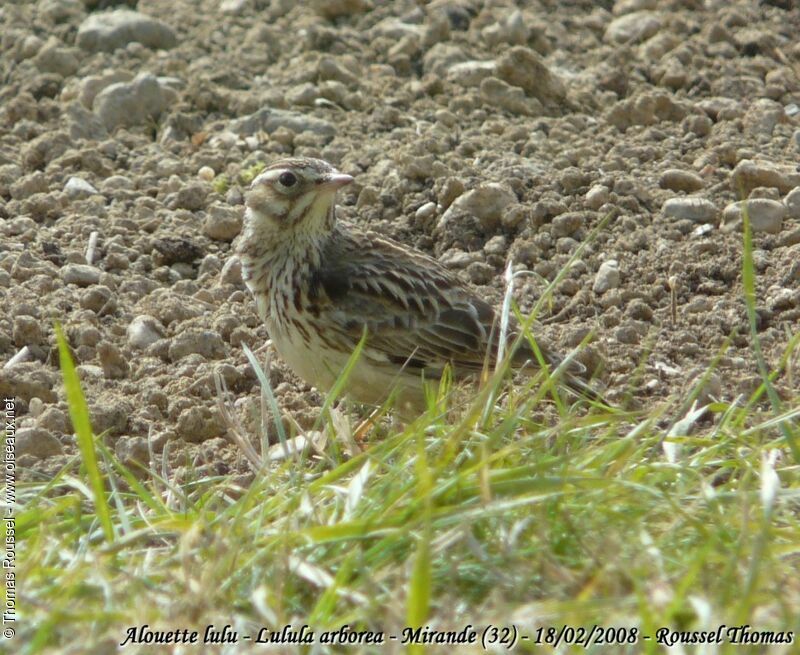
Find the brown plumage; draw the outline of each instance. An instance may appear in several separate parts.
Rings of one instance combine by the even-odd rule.
[[[429,256],[372,232],[364,232],[335,221],[334,204],[336,190],[353,180],[320,159],[295,158],[280,161],[267,168],[254,181],[246,199],[245,229],[239,245],[244,277],[279,354],[300,377],[325,391],[332,386],[367,329],[365,347],[348,381],[348,393],[357,400],[369,403],[381,403],[396,385],[400,402],[418,410],[424,407],[423,379],[438,379],[448,363],[457,379],[476,376],[486,365],[495,366],[500,321],[497,312],[470,287]],[[578,377],[583,367],[572,362],[564,381],[576,392],[599,400],[599,396]],[[537,363],[526,339],[513,354],[512,365],[518,368]],[[543,355],[549,364],[557,367],[559,358],[544,350]],[[509,343],[513,342],[516,327],[511,323]]]

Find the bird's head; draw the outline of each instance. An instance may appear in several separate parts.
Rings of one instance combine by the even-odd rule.
[[[245,199],[248,210],[248,219],[267,229],[286,231],[308,230],[313,231],[332,229],[334,220],[333,209],[336,191],[354,180],[351,176],[342,173],[324,160],[309,158],[292,158],[279,161],[269,166],[254,179]]]

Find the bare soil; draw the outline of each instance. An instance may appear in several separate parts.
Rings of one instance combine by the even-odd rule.
[[[780,369],[781,356],[800,322],[800,10],[795,2],[730,0],[508,1],[454,0],[429,2],[361,0],[297,3],[281,0],[138,2],[137,10],[166,24],[168,34],[123,41],[112,51],[97,50],[78,29],[111,2],[48,0],[4,3],[0,12],[0,293],[5,311],[0,319],[0,361],[21,360],[0,370],[0,391],[18,398],[19,466],[30,475],[50,474],[76,451],[60,378],[53,324],[63,324],[81,374],[94,424],[125,462],[147,459],[147,438],[159,453],[169,441],[173,464],[189,460],[219,474],[245,468],[239,454],[224,438],[226,426],[217,411],[213,371],[219,370],[236,398],[236,412],[254,432],[259,421],[259,387],[240,346],[261,347],[268,338],[232,257],[242,211],[242,191],[258,165],[288,154],[323,157],[357,179],[340,197],[340,216],[431,253],[499,303],[506,263],[535,274],[518,278],[514,297],[527,312],[581,243],[585,248],[540,315],[541,333],[566,352],[594,332],[583,359],[597,370],[612,399],[646,407],[685,391],[722,352],[705,397],[731,401],[759,385],[741,288],[742,233],[730,205],[744,196],[768,201],[753,205],[759,335],[769,364]],[[322,399],[274,358],[270,375],[281,406],[304,428],[314,422]],[[126,98],[109,93],[112,83],[127,84],[143,73],[153,74]],[[775,380],[781,394],[797,397],[798,377],[789,370]]]

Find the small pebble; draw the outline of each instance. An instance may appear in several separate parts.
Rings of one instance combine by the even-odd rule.
[[[168,49],[177,45],[177,37],[174,31],[169,25],[147,15],[126,8],[102,12],[90,13],[78,28],[76,42],[80,48],[93,52],[103,51],[111,52],[133,41],[154,49]]]
[[[160,340],[164,335],[163,329],[157,320],[151,316],[143,315],[139,315],[134,318],[128,326],[127,331],[127,342],[131,347],[144,350],[154,343]]]
[[[470,61],[455,63],[447,70],[447,80],[463,86],[479,86],[484,79],[496,76],[497,67],[495,61],[480,61],[470,60]]]
[[[211,182],[215,178],[216,174],[213,168],[207,166],[203,166],[199,169],[197,174],[198,178],[206,182]]]
[[[468,191],[457,198],[442,216],[439,222],[438,229],[452,220],[460,212],[465,212],[476,216],[487,230],[495,230],[500,223],[503,210],[509,205],[517,200],[516,195],[506,186],[496,183],[487,183]]]
[[[15,436],[16,444],[16,456],[20,457],[24,455],[29,455],[41,459],[60,454],[63,452],[63,447],[60,441],[47,430],[41,427],[31,427],[17,429]]]
[[[593,285],[593,291],[598,294],[602,294],[609,290],[620,286],[621,277],[618,262],[617,260],[609,260],[602,263],[597,272]]]
[[[684,191],[690,193],[702,189],[704,185],[703,179],[697,174],[693,172],[679,169],[668,169],[662,173],[659,179],[659,185],[663,188],[675,191]]]
[[[786,205],[777,201],[764,198],[756,198],[729,204],[723,211],[723,223],[726,230],[733,230],[740,229],[743,221],[743,212],[747,210],[752,232],[764,232],[772,234],[777,234],[781,231],[784,219],[788,213]]]
[[[716,206],[710,201],[704,198],[695,197],[669,198],[662,207],[663,215],[678,219],[684,219],[699,223],[710,223],[716,220],[718,213]]]
[[[97,189],[87,181],[81,178],[72,176],[69,179],[65,185],[64,190],[70,198],[75,198],[93,195],[98,193]]]
[[[484,247],[484,252],[488,255],[502,255],[506,252],[507,246],[507,240],[505,236],[501,235],[497,235],[488,240]]]
[[[220,284],[229,284],[238,287],[243,286],[242,270],[241,261],[238,256],[232,256],[226,260],[220,272],[219,279]]]
[[[788,214],[791,218],[800,219],[800,186],[797,186],[786,195],[783,201],[787,208]]]
[[[109,342],[100,342],[97,346],[97,351],[103,371],[104,375],[107,379],[119,379],[127,377],[129,369],[129,365],[125,356],[117,346]]]
[[[743,192],[747,194],[756,187],[776,187],[783,193],[787,193],[800,184],[800,173],[791,166],[780,166],[770,162],[745,159],[737,164],[731,173],[731,186],[736,193]]]
[[[489,105],[505,110],[514,115],[527,116],[534,116],[542,113],[542,105],[537,99],[528,97],[523,90],[493,76],[483,79],[480,85],[480,94],[483,101]]]
[[[38,426],[55,434],[66,434],[70,432],[71,425],[66,413],[52,405],[45,407],[36,420]]]
[[[588,208],[595,210],[597,210],[609,201],[610,192],[607,186],[600,184],[596,184],[591,187],[585,196],[585,203]]]
[[[219,203],[214,203],[208,209],[206,218],[203,224],[203,232],[210,238],[217,240],[230,242],[240,233],[242,226],[242,216],[241,212],[225,204]]]
[[[662,22],[657,14],[652,11],[642,10],[624,14],[611,21],[606,28],[604,37],[606,41],[621,44],[629,44],[641,42],[656,34],[662,28]]]
[[[108,86],[98,93],[94,100],[93,111],[109,131],[119,127],[145,124],[158,118],[170,105],[176,93],[167,87],[162,87],[158,79],[150,73],[142,73],[130,82],[119,82]]]
[[[198,354],[207,359],[219,359],[225,356],[226,352],[225,344],[219,334],[213,331],[194,328],[190,328],[177,335],[173,338],[169,348],[169,356],[173,363],[191,354]]]
[[[421,223],[425,223],[435,216],[436,210],[436,203],[429,201],[417,209],[415,213],[415,220]]]
[[[497,60],[497,77],[512,86],[521,88],[528,94],[538,99],[541,103],[560,102],[566,97],[567,89],[563,80],[548,67],[541,55],[529,48],[517,45],[505,50],[504,54]]]
[[[582,227],[584,223],[584,218],[582,214],[578,212],[568,212],[559,215],[554,218],[552,222],[552,226],[553,234],[558,237],[563,237],[571,235]]]
[[[15,345],[20,348],[27,346],[38,345],[44,342],[44,334],[42,330],[42,324],[43,322],[31,316],[21,315],[14,317],[13,326],[13,340]]]
[[[142,437],[137,437],[121,436],[114,445],[115,453],[120,462],[135,473],[139,470],[141,472],[140,466],[148,467],[150,455],[146,439]]]
[[[179,416],[176,427],[176,434],[188,442],[193,443],[199,443],[223,433],[226,428],[221,418],[214,412],[205,407],[195,406],[183,410]]]
[[[92,285],[80,296],[80,306],[97,314],[105,314],[112,313],[116,308],[116,303],[113,292],[109,288],[104,285]]]
[[[65,283],[84,287],[99,283],[102,271],[96,267],[83,264],[68,264],[61,268],[61,277]]]

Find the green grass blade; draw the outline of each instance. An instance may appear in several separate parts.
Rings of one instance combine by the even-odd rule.
[[[86,402],[68,345],[61,326],[57,323],[55,329],[58,345],[60,363],[70,415],[84,466],[92,489],[96,514],[107,541],[114,542],[115,534],[102,475],[99,469],[88,409]]]
[[[268,405],[273,413],[273,417],[280,443],[287,449],[287,437],[282,423],[280,410],[273,392],[268,378],[258,361],[255,355],[246,344],[242,344],[245,354],[259,381],[262,394],[266,397]],[[266,451],[262,451],[262,458],[266,456]]]
[[[758,369],[766,389],[767,395],[775,415],[779,416],[783,413],[780,400],[771,381],[770,376],[763,354],[757,328],[755,270],[753,258],[753,247],[751,226],[746,202],[743,206],[743,256],[742,269],[743,289],[753,349]],[[794,437],[792,429],[785,423],[781,423],[781,431],[791,451],[796,463],[800,463],[800,449]]]
[[[421,430],[417,435],[417,460],[416,464],[418,483],[418,499],[424,503],[423,514],[423,528],[417,539],[417,545],[412,573],[409,583],[407,614],[407,625],[414,629],[422,627],[428,618],[432,591],[431,576],[432,572],[431,549],[432,529],[431,531],[432,505],[431,493],[433,484],[425,450],[425,443],[424,434]],[[408,653],[421,653],[425,650],[422,645],[412,644],[408,648]]]

